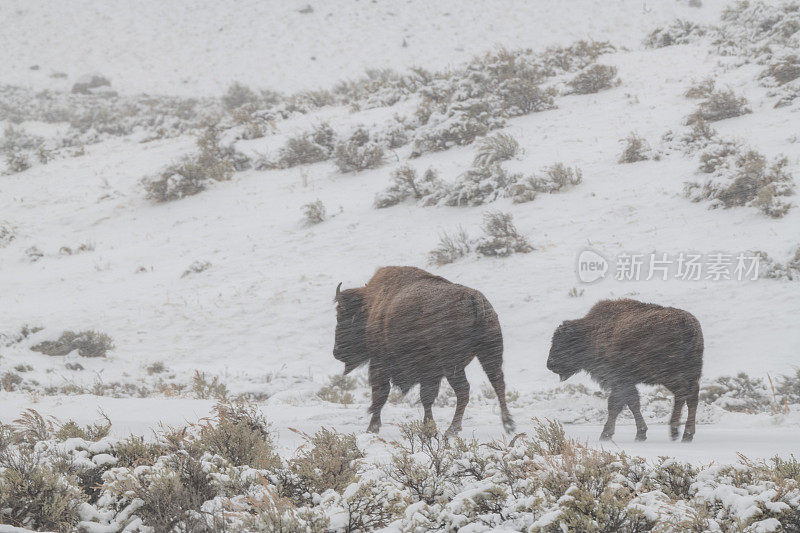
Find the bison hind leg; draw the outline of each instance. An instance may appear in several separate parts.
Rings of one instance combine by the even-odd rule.
[[[686,400],[686,387],[679,387],[674,389],[674,405],[672,414],[670,420],[670,436],[673,441],[678,439],[679,435],[679,429],[681,413]]]
[[[696,413],[699,400],[699,382],[693,382],[687,395],[686,402],[688,410],[687,417],[682,440],[684,442],[692,442],[695,433]]]
[[[448,376],[447,379],[456,396],[457,402],[455,413],[450,426],[446,431],[446,435],[457,435],[462,429],[463,415],[469,400],[470,386],[468,382],[463,368],[456,371],[452,376]]]

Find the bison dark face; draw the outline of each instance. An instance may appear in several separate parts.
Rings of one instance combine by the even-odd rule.
[[[361,365],[367,362],[368,358],[365,339],[366,333],[366,316],[363,299],[354,289],[340,291],[341,283],[337,286],[335,299],[337,306],[337,324],[335,334],[335,342],[333,350],[333,354],[336,359],[345,363],[345,374],[349,373]]]
[[[547,363],[547,368],[560,376],[562,382],[581,370],[588,354],[588,342],[586,336],[581,330],[577,321],[564,321],[556,330],[553,336],[551,347]]]

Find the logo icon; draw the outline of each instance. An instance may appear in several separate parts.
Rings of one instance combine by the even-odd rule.
[[[583,251],[578,255],[577,270],[578,277],[582,283],[592,283],[604,278],[609,268],[609,262],[600,254],[593,250],[588,249]]]

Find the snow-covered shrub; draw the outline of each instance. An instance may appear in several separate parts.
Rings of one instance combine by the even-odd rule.
[[[686,98],[695,99],[708,98],[714,91],[716,83],[714,79],[710,77],[694,83],[683,93]]]
[[[633,163],[650,159],[650,147],[645,139],[633,132],[624,140],[625,144],[623,151],[618,160],[619,164],[629,163]]]
[[[435,170],[429,169],[420,177],[414,169],[406,164],[395,169],[391,176],[392,184],[384,191],[377,194],[374,201],[374,208],[386,208],[397,204],[409,198],[419,200],[426,198],[432,201],[436,194],[444,188]]]
[[[192,382],[192,391],[197,398],[202,399],[215,399],[222,400],[226,398],[228,394],[227,386],[219,380],[219,376],[214,376],[209,380],[206,376],[205,372],[198,371],[196,370],[193,375]]]
[[[31,168],[31,164],[27,154],[17,149],[13,149],[6,152],[6,172],[9,174],[19,173]]]
[[[82,332],[64,331],[56,341],[44,341],[31,347],[31,351],[36,351],[51,356],[64,356],[78,349],[78,354],[83,357],[105,357],[107,352],[114,349],[114,345],[112,339],[106,334],[92,330],[80,331]]]
[[[760,251],[751,252],[759,258],[759,277],[770,279],[789,280],[800,280],[800,247],[799,245],[785,263],[781,263],[774,260],[765,252]]]
[[[682,463],[671,458],[664,457],[660,457],[651,472],[642,479],[643,488],[647,490],[659,490],[675,500],[687,500],[691,498],[692,492],[692,484],[694,483],[699,472],[699,468],[687,463]]]
[[[543,421],[535,419],[536,425],[534,429],[535,438],[530,445],[530,449],[535,452],[540,454],[559,455],[565,452],[569,443],[562,425],[558,421],[546,419]]]
[[[9,125],[5,128],[3,136],[0,140],[0,150],[4,155],[6,163],[6,174],[13,174],[26,170],[32,166],[31,158],[38,155],[44,148],[45,141],[42,137],[28,134],[19,128],[15,128],[13,125]]]
[[[319,508],[302,508],[298,510],[290,499],[278,495],[267,483],[263,483],[262,487],[256,490],[257,494],[253,496],[249,495],[239,505],[241,518],[235,517],[232,525],[241,531],[253,532],[322,533],[329,531],[329,518],[324,515]],[[224,517],[221,529],[225,528]]]
[[[769,62],[767,67],[761,74],[761,79],[769,79],[773,83],[780,86],[800,78],[800,57],[796,54],[790,54],[773,60]]]
[[[440,240],[436,248],[429,253],[429,264],[442,265],[451,263],[462,257],[464,257],[470,253],[472,249],[472,245],[471,240],[465,230],[460,226],[454,235],[450,235],[444,232],[440,236]]]
[[[53,437],[59,440],[65,440],[75,438],[91,442],[96,442],[108,436],[112,425],[111,420],[104,416],[104,420],[92,423],[82,427],[73,420],[69,420],[59,425],[58,429],[53,433]]]
[[[4,247],[10,244],[16,237],[16,231],[13,225],[6,221],[0,221],[0,248]]]
[[[88,74],[80,77],[73,85],[71,89],[72,93],[92,95],[90,94],[98,94],[106,96],[112,95],[116,96],[116,92],[108,92],[111,85],[110,80],[104,76],[99,74]]]
[[[738,1],[727,5],[721,15],[720,23],[712,30],[713,44],[720,55],[737,55],[750,57],[761,63],[771,58],[779,51],[797,47],[800,28],[800,10],[795,0],[784,2],[768,2],[758,0],[754,1]]]
[[[382,146],[368,140],[352,139],[348,141],[337,145],[334,152],[335,162],[339,170],[344,173],[351,172],[356,172],[381,166],[385,160],[384,150]]]
[[[312,499],[314,494],[321,494],[330,489],[340,493],[356,480],[359,463],[364,457],[363,451],[359,449],[354,434],[345,435],[322,427],[313,435],[302,434],[304,442],[295,456],[288,463],[288,471],[278,472],[278,487],[282,496],[288,497],[297,504],[307,503]]]
[[[12,371],[5,371],[0,377],[0,389],[7,391],[13,391],[17,389],[17,386],[23,382],[23,378],[17,373]]]
[[[417,130],[412,145],[412,157],[417,157],[426,152],[447,150],[452,147],[470,144],[477,138],[486,135],[490,130],[502,127],[505,123],[493,113],[492,106],[485,101],[475,99],[451,105],[443,112],[432,113],[425,125]]]
[[[676,19],[666,27],[654,29],[644,41],[645,46],[652,48],[659,48],[681,44],[689,44],[706,34],[706,29],[702,26],[688,20]]]
[[[507,194],[508,189],[522,178],[520,174],[509,174],[498,162],[485,166],[474,166],[462,174],[456,182],[444,190],[441,201],[444,205],[453,206],[476,206],[491,202],[503,197]]]
[[[190,264],[188,268],[182,273],[181,278],[184,278],[192,275],[201,273],[209,269],[213,265],[208,261],[202,260],[198,260]]]
[[[321,388],[317,393],[317,397],[325,401],[347,405],[351,404],[355,401],[352,392],[356,387],[357,379],[344,375],[336,375],[329,378],[329,384]]]
[[[230,179],[236,166],[231,156],[231,150],[221,147],[219,143],[219,132],[216,127],[210,125],[198,139],[197,143],[199,151],[197,155],[185,158],[180,164],[171,165],[157,177],[143,180],[143,185],[147,194],[147,198],[159,203],[177,200],[204,191],[212,182],[226,181]]]
[[[235,81],[228,89],[226,93],[222,96],[221,100],[226,109],[230,110],[234,110],[248,104],[256,104],[259,102],[259,98],[257,94],[246,86]]]
[[[752,149],[744,149],[740,144],[729,142],[721,142],[709,148],[701,154],[699,172],[713,175],[703,182],[685,182],[684,187],[686,196],[694,201],[711,200],[711,207],[721,207],[750,206],[755,207],[768,216],[779,218],[786,214],[792,205],[781,198],[795,194],[793,180],[786,168],[789,162],[785,157],[781,157],[768,164],[766,157]]]
[[[514,137],[509,134],[503,133],[498,133],[481,139],[477,144],[477,151],[473,161],[473,167],[485,167],[495,163],[499,163],[516,157],[521,151],[519,144]]]
[[[211,474],[205,470],[204,461],[184,450],[180,450],[170,454],[162,456],[151,466],[140,466],[134,469],[126,468],[113,468],[104,478],[103,498],[119,502],[121,509],[135,514],[140,522],[156,531],[171,531],[180,526],[189,531],[204,530],[205,518],[200,512],[203,503],[216,497],[220,492],[219,488],[212,480]],[[122,515],[123,524],[130,523],[131,519],[127,519]]]
[[[517,179],[508,189],[507,194],[514,203],[522,203],[533,201],[539,193],[550,194],[568,189],[582,182],[582,171],[576,167],[568,167],[562,163],[556,163],[545,168],[539,173],[523,179]]]
[[[500,100],[501,112],[502,116],[507,117],[521,116],[531,113],[555,109],[554,96],[558,93],[553,89],[543,89],[539,87],[540,80],[521,79],[517,78],[503,81],[497,88],[497,94]]]
[[[607,42],[581,41],[567,47],[554,47],[537,54],[529,50],[499,50],[474,59],[463,67],[436,74],[426,73],[417,89],[422,100],[416,112],[419,127],[413,138],[413,155],[417,156],[429,151],[445,150],[453,146],[469,144],[494,129],[502,127],[506,118],[555,108],[555,89],[544,85],[549,79],[562,74],[575,72],[592,64],[598,56],[614,49]]]
[[[735,376],[722,376],[709,383],[702,386],[700,390],[700,400],[704,402],[717,405],[729,411],[744,412],[760,412],[766,410],[771,401],[771,395],[763,379],[759,378],[752,378],[744,373],[740,373]]]
[[[509,440],[482,442],[476,439],[446,438],[431,424],[417,423],[401,426],[397,442],[374,441],[379,453],[365,457],[354,436],[323,430],[309,437],[295,457],[263,468],[232,464],[224,456],[198,450],[198,437],[221,422],[216,417],[180,428],[161,428],[152,444],[135,437],[121,440],[109,435],[94,441],[71,435],[74,430],[56,436],[56,428],[66,426],[30,411],[17,424],[0,427],[0,518],[3,523],[53,531],[273,531],[310,532],[370,530],[391,525],[399,531],[511,530],[520,531],[670,531],[687,530],[757,531],[768,522],[776,530],[792,531],[800,514],[800,464],[795,458],[754,461],[742,457],[739,464],[695,466],[664,458],[652,462],[617,451],[599,450],[566,437],[558,422],[537,422],[530,435],[520,434]],[[260,432],[263,421],[249,419],[245,426]]]
[[[568,82],[572,93],[577,94],[587,94],[596,93],[602,90],[610,88],[618,83],[616,67],[604,65],[596,64],[585,69]]]
[[[395,520],[401,517],[409,504],[398,489],[384,480],[370,480],[350,484],[342,493],[341,499],[335,502],[345,510],[347,521],[343,531],[371,531],[386,527]]]
[[[747,105],[746,98],[737,96],[731,89],[726,90],[716,90],[710,93],[698,106],[696,111],[687,118],[687,124],[691,124],[700,120],[712,122],[743,115],[752,112]]]
[[[676,150],[687,155],[691,155],[698,151],[709,147],[713,145],[715,149],[722,148],[726,145],[732,145],[733,143],[721,141],[717,136],[717,131],[707,122],[703,120],[696,120],[683,134],[679,135],[670,130],[662,136],[662,142],[667,150]]]
[[[322,123],[311,131],[288,139],[285,146],[280,150],[278,160],[273,166],[280,168],[289,168],[299,165],[320,162],[330,159],[333,155],[336,144],[336,134],[328,123]]]
[[[236,402],[218,402],[214,408],[215,417],[200,423],[196,437],[191,444],[192,449],[220,456],[235,466],[246,465],[259,469],[268,468],[277,468],[280,464],[280,459],[276,454],[270,426],[256,406],[242,401]]]
[[[448,443],[444,435],[438,432],[434,423],[411,422],[400,426],[401,439],[391,443],[395,449],[391,461],[385,468],[385,474],[408,492],[414,501],[434,504],[454,485],[457,479],[453,472],[454,458],[448,451]]]
[[[511,214],[497,211],[491,211],[484,214],[484,221],[482,226],[485,236],[478,239],[475,244],[475,248],[478,253],[485,256],[505,257],[515,253],[530,253],[533,249],[524,236],[519,233],[513,223],[513,218]]]
[[[30,449],[22,449],[18,454],[5,450],[0,455],[0,517],[4,524],[39,530],[64,532],[73,531],[80,519],[80,508],[87,498],[80,489],[75,475],[60,471],[54,466],[43,463],[41,455]]]
[[[306,204],[302,206],[304,220],[307,225],[316,225],[326,220],[327,216],[326,208],[321,200],[317,200],[317,201]]]
[[[777,380],[776,391],[784,401],[793,404],[800,403],[800,369],[796,369],[794,375],[785,375]],[[800,267],[800,258],[798,259],[798,266]],[[798,256],[800,256],[800,249],[798,249]],[[798,270],[800,273],[800,268]]]
[[[558,502],[559,512],[557,522],[542,526],[534,526],[531,531],[537,533],[556,533],[564,531],[582,531],[632,533],[641,533],[652,530],[656,521],[643,510],[631,504],[635,493],[626,487],[609,484],[600,494],[588,490],[579,488],[568,491]]]

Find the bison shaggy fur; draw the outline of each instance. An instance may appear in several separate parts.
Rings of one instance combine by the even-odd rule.
[[[381,410],[386,402],[392,385],[398,386],[404,393],[419,382],[425,422],[432,422],[432,405],[438,394],[441,380],[446,378],[454,390],[457,401],[456,412],[447,433],[453,434],[461,430],[463,414],[469,399],[470,388],[464,369],[475,356],[479,360],[498,397],[504,428],[511,433],[515,427],[506,405],[504,376],[502,371],[503,339],[497,315],[488,301],[479,291],[457,284],[417,268],[392,266],[379,268],[364,287],[336,290],[337,320],[333,356],[345,364],[345,374],[364,364],[369,364],[369,380],[372,391],[371,420],[367,431],[377,432],[381,424]]]
[[[604,389],[610,391],[608,402],[608,419],[601,434],[601,439],[609,439],[614,435],[616,418],[625,406],[629,407],[635,419],[637,430],[636,440],[645,440],[647,428],[640,409],[640,400],[636,385],[640,383],[664,386],[674,394],[674,407],[670,422],[670,432],[673,439],[678,439],[680,416],[685,402],[688,408],[688,415],[683,434],[683,441],[692,441],[695,431],[695,422],[704,347],[701,325],[693,315],[683,310],[627,299],[599,301],[582,319],[564,321],[555,331],[547,364],[548,369],[558,374],[563,381],[583,369]]]

